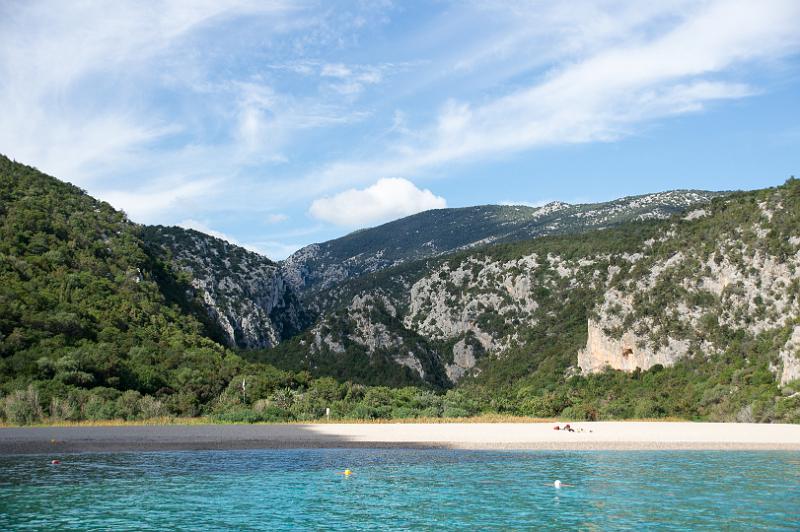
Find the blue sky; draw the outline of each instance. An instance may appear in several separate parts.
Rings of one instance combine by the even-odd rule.
[[[421,1],[239,1],[191,2],[2,2],[0,11],[0,152],[79,186],[122,209],[136,222],[184,225],[216,234],[279,260],[301,246],[425,209],[493,203],[586,202],[676,188],[744,189],[775,185],[800,172],[800,3],[795,0],[726,1]]]

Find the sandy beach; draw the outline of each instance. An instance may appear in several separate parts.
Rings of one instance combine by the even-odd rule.
[[[588,422],[571,424],[576,432],[556,431],[552,423],[333,424],[189,425],[94,427],[64,427],[0,428],[0,454],[87,452],[284,448],[340,448],[344,447],[489,449],[596,450],[680,450],[684,449],[713,450],[800,450],[800,425],[669,422]]]

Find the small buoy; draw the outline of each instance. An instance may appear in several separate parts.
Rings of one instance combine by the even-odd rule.
[[[56,440],[55,439],[51,439],[50,442],[51,444],[55,444],[56,442]]]
[[[554,485],[554,486],[556,489],[560,489],[562,484],[560,480],[555,480]]]
[[[52,460],[51,463],[53,465],[57,465],[61,464],[61,461],[59,460]]]
[[[352,473],[353,472],[349,469],[347,469],[343,472],[344,476],[350,476]]]

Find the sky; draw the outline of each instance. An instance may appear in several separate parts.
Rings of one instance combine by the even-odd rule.
[[[280,260],[300,247],[428,209],[498,203],[541,205],[550,201],[591,202],[678,188],[722,190],[775,186],[800,173],[800,5],[797,0],[706,0],[452,1],[219,0],[90,2],[0,0],[0,153],[77,185],[125,212],[134,222],[184,226],[212,234]]]

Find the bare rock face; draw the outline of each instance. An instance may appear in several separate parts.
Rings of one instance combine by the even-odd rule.
[[[162,253],[165,258],[191,277],[191,285],[201,300],[209,316],[222,332],[225,342],[231,347],[254,348],[274,347],[282,340],[291,336],[305,326],[306,318],[304,311],[277,264],[265,257],[223,240],[197,231],[174,227],[153,226],[145,228],[144,235],[147,241]]]
[[[395,362],[401,365],[409,368],[417,373],[421,379],[425,379],[426,374],[418,356],[413,351],[409,351],[404,355],[399,355],[394,358]]]
[[[309,347],[311,354],[324,356],[342,354],[353,348],[367,354],[370,358],[379,357],[386,357],[395,363],[410,369],[423,381],[430,377],[426,368],[430,369],[432,355],[412,340],[399,333],[397,319],[397,310],[391,299],[385,294],[379,291],[361,293],[353,296],[349,304],[338,312],[327,316],[310,329],[311,337]]]
[[[578,365],[584,373],[597,373],[608,367],[618,370],[627,371],[633,371],[637,368],[646,370],[658,364],[665,366],[670,366],[679,358],[687,354],[689,343],[685,341],[670,339],[667,347],[655,350],[631,331],[625,332],[620,339],[616,339],[606,334],[599,325],[589,319],[588,326],[588,337],[586,347],[578,352]]]
[[[784,347],[779,354],[780,359],[782,363],[782,368],[780,368],[780,384],[784,385],[794,380],[800,379],[800,325],[794,327],[792,335]]]
[[[578,365],[584,373],[600,372],[606,367],[624,371],[645,370],[657,364],[668,366],[691,352],[706,355],[723,352],[730,344],[724,339],[734,331],[752,337],[776,334],[784,327],[800,318],[800,298],[796,297],[800,276],[800,240],[785,233],[779,238],[773,233],[778,228],[792,227],[797,211],[786,207],[785,197],[777,190],[756,205],[750,206],[751,222],[727,228],[726,232],[719,234],[712,247],[685,249],[683,237],[679,230],[667,230],[656,240],[646,241],[642,257],[631,270],[614,272],[619,276],[604,293],[587,330],[587,345],[578,353]],[[796,355],[800,347],[800,331],[796,325],[792,336],[778,356],[780,363],[771,367],[783,385],[800,376],[800,361]],[[703,220],[709,213],[702,216],[686,216],[683,221]],[[782,245],[765,246],[770,238]],[[656,241],[667,251],[658,252]]]
[[[476,363],[475,348],[474,346],[466,344],[466,340],[462,339],[455,344],[453,348],[453,353],[454,359],[453,363],[446,366],[446,373],[451,382],[456,382],[462,378],[468,371],[474,367]]]

